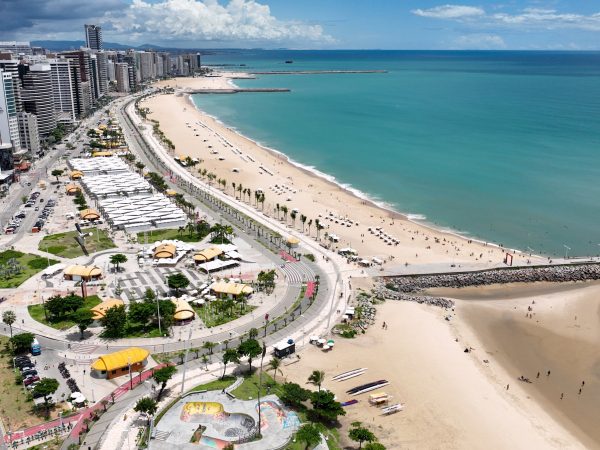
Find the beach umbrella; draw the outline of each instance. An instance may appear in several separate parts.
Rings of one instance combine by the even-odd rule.
[[[335,345],[334,344],[334,340],[331,339],[327,341],[327,344],[331,346]]]
[[[330,346],[328,345],[324,345],[322,349],[325,350],[329,350],[330,348]]]

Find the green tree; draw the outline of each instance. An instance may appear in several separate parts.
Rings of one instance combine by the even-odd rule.
[[[186,287],[190,284],[189,280],[183,273],[179,272],[174,274],[167,277],[167,281],[168,287],[175,290],[175,295],[178,296],[179,294],[179,290]]]
[[[280,374],[283,374],[280,368],[281,366],[281,359],[277,357],[273,357],[269,363],[268,370],[272,370],[274,375],[273,378],[275,382],[276,380],[276,376],[278,371]]]
[[[156,412],[158,407],[157,402],[153,399],[149,397],[141,397],[137,402],[134,408],[134,411],[141,413],[146,415],[148,419],[148,424],[150,424],[150,419]]]
[[[370,442],[372,443],[367,443],[367,444],[364,449],[365,450],[386,450],[386,447],[382,444],[378,442]]]
[[[3,323],[9,326],[10,330],[10,335],[12,339],[13,335],[12,325],[16,320],[16,315],[14,311],[7,311],[3,312],[2,319]]]
[[[176,308],[175,304],[169,299],[168,299],[158,301],[158,308],[160,311],[160,316],[161,326],[163,330],[168,329],[171,327],[174,321],[174,316]],[[158,321],[158,310],[156,316]]]
[[[155,371],[152,376],[155,382],[160,385],[160,389],[157,396],[157,401],[160,401],[164,390],[168,382],[173,376],[176,373],[177,369],[174,365],[169,365]]]
[[[114,265],[116,267],[116,271],[119,272],[120,264],[124,264],[128,259],[126,255],[119,253],[111,255],[110,259],[110,263]]]
[[[333,393],[329,391],[320,391],[311,393],[311,403],[313,409],[309,411],[309,419],[316,421],[320,420],[327,422],[333,422],[337,421],[338,416],[342,416],[346,414],[346,412],[339,402],[335,401],[335,397]]]
[[[325,378],[325,373],[324,371],[314,370],[311,374],[308,379],[308,382],[313,384],[317,386],[319,391],[321,390],[321,384],[324,382]]]
[[[127,315],[128,319],[130,323],[138,323],[142,325],[146,325],[151,318],[157,313],[155,306],[151,303],[143,302],[135,302],[129,304],[129,309]]]
[[[154,290],[151,288],[149,287],[145,289],[144,296],[144,301],[147,302],[154,303],[156,299],[156,294]]]
[[[56,181],[58,184],[59,180],[59,177],[63,175],[64,171],[60,169],[54,169],[53,171],[52,169],[51,175],[56,177]]]
[[[258,336],[259,332],[257,328],[251,328],[248,333],[249,337],[249,338],[254,339]]]
[[[17,334],[10,338],[10,342],[12,343],[14,353],[17,354],[29,351],[32,343],[35,338],[35,335],[31,333],[20,333],[22,334]]]
[[[372,442],[376,440],[375,434],[368,429],[362,426],[361,422],[353,422],[352,427],[349,432],[349,437],[354,441],[359,442],[359,449],[362,449],[362,442]]]
[[[203,343],[202,348],[203,348],[209,351],[209,354],[212,355],[213,353],[213,348],[218,344],[214,344],[216,343],[209,341],[207,341]]]
[[[248,359],[249,367],[249,373],[253,372],[252,371],[252,360],[259,355],[262,354],[262,348],[259,342],[255,339],[247,339],[240,344],[237,350],[240,357],[245,357]]]
[[[58,318],[62,316],[62,315],[66,313],[65,302],[64,304],[63,299],[60,295],[56,295],[51,297],[45,301],[45,309],[49,312],[52,317]]]
[[[70,293],[70,294],[62,298],[62,302],[63,306],[65,312],[69,312],[73,313],[84,306],[85,301],[84,301],[83,297]]]
[[[84,338],[84,331],[94,322],[93,315],[92,311],[85,309],[80,309],[75,312],[74,319],[80,331],[80,339],[83,340]]]
[[[297,431],[296,435],[296,439],[301,442],[305,443],[305,450],[308,450],[312,446],[319,444],[321,440],[321,435],[317,428],[312,424],[305,424]]]
[[[111,338],[121,338],[124,334],[127,320],[127,316],[124,305],[118,305],[120,306],[115,306],[106,310],[105,315],[102,319],[102,324],[104,327],[104,336]]]
[[[305,389],[298,384],[289,382],[283,384],[282,387],[280,397],[283,402],[288,406],[292,407],[296,409],[305,409],[303,402],[307,401],[310,397],[311,392],[309,390]]]
[[[230,363],[239,363],[240,361],[238,354],[238,352],[234,349],[227,349],[223,354],[223,365],[224,363],[223,373],[221,378],[224,379],[226,371],[227,364]]]
[[[42,378],[34,388],[33,391],[34,395],[38,395],[43,396],[46,409],[47,413],[49,410],[49,397],[56,392],[59,386],[59,382],[55,379],[51,378]]]

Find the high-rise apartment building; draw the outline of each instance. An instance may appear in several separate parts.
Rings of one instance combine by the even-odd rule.
[[[115,65],[114,61],[109,59],[107,62],[107,79],[109,83],[112,82],[116,81]]]
[[[82,50],[63,52],[59,55],[72,61],[72,65],[78,69],[78,84],[88,83],[89,87],[81,91],[80,95],[83,96],[85,91],[89,97],[85,98],[81,97],[79,100],[79,105],[88,105],[88,109],[96,99],[93,79],[92,76],[92,71],[91,52]],[[85,115],[85,113],[80,113],[80,115]]]
[[[25,112],[20,112],[18,116],[19,131],[21,143],[21,147],[28,150],[33,155],[39,155],[41,149],[40,144],[40,140],[37,123],[37,118],[35,115]]]
[[[54,112],[52,86],[51,69],[49,64],[35,64],[30,66],[20,65],[21,93],[23,104],[23,111],[37,115],[39,135],[43,138],[47,137],[56,126],[56,118]]]
[[[130,92],[129,67],[128,63],[115,63],[115,73],[117,84],[117,92]]]
[[[19,149],[21,145],[18,127],[18,120],[17,115],[16,102],[14,94],[13,77],[12,73],[7,73],[0,69],[0,142],[5,143],[11,143],[15,149]]]
[[[5,52],[12,53],[15,57],[15,58],[19,55],[32,55],[32,50],[29,42],[9,41],[0,41],[0,52]]]
[[[69,59],[54,59],[48,61],[51,71],[53,106],[54,110],[57,115],[57,120],[62,123],[71,124],[76,122],[77,114],[75,106],[71,65]]]
[[[22,112],[22,103],[20,91],[21,90],[18,65],[19,67],[19,61],[15,59],[6,59],[4,60],[0,59],[0,69],[1,69],[8,73],[12,73],[13,77],[13,89],[14,93],[17,112]]]
[[[86,41],[86,47],[92,50],[98,51],[103,49],[102,32],[101,27],[96,25],[90,25],[86,24],[84,26]]]
[[[106,94],[108,91],[108,61],[107,54],[101,51],[96,53],[97,66],[98,76],[99,98]]]

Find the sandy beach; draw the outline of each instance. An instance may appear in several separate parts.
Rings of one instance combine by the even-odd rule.
[[[339,241],[332,248],[352,247],[364,258],[376,257],[386,261],[384,268],[388,270],[417,270],[419,266],[441,270],[457,267],[486,267],[503,265],[504,251],[496,247],[469,240],[415,223],[400,214],[379,207],[332,182],[290,163],[284,155],[265,149],[194,107],[184,89],[224,89],[232,87],[230,77],[216,77],[168,80],[157,85],[177,87],[176,94],[158,95],[143,102],[150,110],[149,118],[160,122],[160,127],[176,146],[174,156],[198,158],[203,162],[192,170],[197,174],[199,168],[212,172],[220,179],[226,179],[225,193],[234,196],[233,183],[253,190],[249,200],[245,195],[245,201],[254,204],[254,192],[261,188],[265,194],[265,205],[257,205],[266,215],[277,216],[276,204],[288,206],[287,222],[289,227],[316,237],[316,218],[326,227],[320,233],[321,241],[325,242],[325,233],[338,235]],[[380,227],[399,243],[388,243],[368,231],[369,227]],[[547,260],[516,253],[514,264],[526,264],[528,260],[539,263]],[[298,209],[299,213],[293,226],[291,216],[292,209]],[[304,227],[300,220],[301,213],[308,217]],[[281,211],[280,217],[283,222],[284,216]],[[308,223],[313,220],[309,231]],[[214,188],[219,188],[215,181]]]
[[[449,322],[443,319],[447,312],[441,309],[408,302],[389,301],[378,307],[377,324],[363,336],[350,340],[337,338],[335,349],[328,354],[312,346],[302,352],[300,361],[285,368],[284,373],[288,380],[304,384],[313,369],[325,370],[327,377],[324,387],[333,391],[341,402],[351,398],[345,391],[360,384],[385,378],[392,383],[381,390],[393,396],[391,402],[405,404],[404,411],[385,417],[380,415],[376,408],[368,404],[368,394],[358,395],[359,404],[347,407],[342,434],[347,434],[347,425],[357,420],[369,425],[387,448],[434,449],[491,449],[596,448],[598,441],[591,440],[570,425],[570,419],[550,413],[545,402],[536,403],[537,398],[532,392],[536,385],[517,382],[517,370],[507,370],[497,351],[490,353],[490,345],[499,346],[498,340],[506,336],[491,336],[492,341],[481,339],[474,333],[471,320],[475,317],[468,313],[471,304],[459,307],[457,317],[466,316],[465,320],[457,318]],[[587,420],[592,422],[597,416],[597,406],[592,405],[598,385],[591,386],[586,395],[586,406],[579,405],[581,414],[590,413]],[[527,355],[538,350],[532,342],[522,335],[507,344]],[[368,367],[366,374],[343,382],[333,382],[332,376],[359,367]],[[554,369],[548,381],[556,384],[563,377],[558,360],[546,363]],[[576,399],[577,381],[569,393],[574,408]],[[384,318],[388,326],[386,330],[380,328]],[[531,372],[522,367],[523,374],[532,377]],[[468,345],[475,349],[469,353],[463,351]],[[539,361],[531,366],[547,367]],[[501,311],[513,308],[508,303]]]

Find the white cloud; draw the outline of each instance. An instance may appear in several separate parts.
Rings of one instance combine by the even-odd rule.
[[[272,15],[269,7],[254,0],[230,0],[224,4],[216,0],[166,0],[155,2],[140,0],[134,0],[128,9],[118,15],[108,13],[104,18],[103,23],[111,25],[116,33],[132,35],[139,38],[143,36],[159,36],[165,39],[179,40],[285,42],[291,41],[324,42],[333,42],[333,38],[324,33],[321,25],[310,25],[300,22],[279,20]]]
[[[410,11],[414,14],[419,16],[440,19],[459,19],[470,18],[484,15],[485,11],[479,7],[475,7],[462,5],[456,5],[446,4],[427,9],[417,9]]]
[[[506,45],[503,39],[499,35],[481,34],[471,34],[459,36],[455,41],[455,45],[460,49],[477,50],[504,49]]]
[[[438,19],[446,19],[475,24],[480,27],[488,26],[493,27],[503,27],[510,28],[519,27],[523,29],[540,29],[551,30],[568,28],[595,31],[600,31],[600,12],[588,15],[573,13],[563,13],[554,9],[542,8],[526,8],[514,13],[497,13],[489,14],[481,8],[462,5],[442,5],[427,9],[421,9],[413,10],[412,13],[419,16]]]

